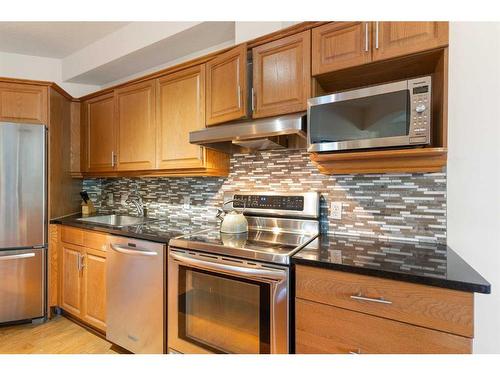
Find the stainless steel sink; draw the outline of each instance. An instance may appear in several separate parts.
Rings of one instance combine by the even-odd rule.
[[[125,215],[102,215],[75,219],[84,222],[92,223],[97,225],[101,225],[114,227],[119,228],[135,225],[137,225],[149,222],[156,221],[157,219],[150,218],[144,217],[137,217]]]

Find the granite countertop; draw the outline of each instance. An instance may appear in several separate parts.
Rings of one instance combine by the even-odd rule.
[[[491,286],[483,277],[462,259],[459,255],[446,245],[432,243],[410,242],[399,242],[365,237],[337,236],[330,237],[323,235],[318,240],[318,246],[304,248],[293,256],[291,263],[374,276],[470,292],[475,292],[489,294]]]
[[[211,228],[218,230],[218,224],[209,222],[197,222],[186,220],[171,221],[167,218],[161,218],[155,221],[142,224],[129,226],[121,228],[117,228],[76,220],[83,217],[80,213],[69,216],[50,220],[50,224],[58,224],[76,227],[84,229],[92,230],[128,237],[146,240],[168,244],[169,240],[176,237],[190,233],[192,233]],[[100,213],[96,215],[105,214],[110,213]]]

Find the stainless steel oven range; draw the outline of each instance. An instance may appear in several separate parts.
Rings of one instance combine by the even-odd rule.
[[[226,234],[216,230],[206,230],[174,239],[169,242],[168,275],[168,345],[170,353],[237,353],[242,354],[289,353],[291,349],[290,318],[291,306],[290,283],[290,257],[299,250],[307,246],[317,246],[317,237],[319,233],[319,193],[239,193],[225,193],[224,201],[235,199],[230,208],[238,209],[247,206],[244,213],[249,223],[249,231],[241,234]]]

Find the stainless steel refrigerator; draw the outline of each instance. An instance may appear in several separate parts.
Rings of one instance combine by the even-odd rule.
[[[0,122],[0,323],[36,319],[45,316],[45,278],[47,243],[47,207],[46,148],[46,127],[41,125],[21,124]]]

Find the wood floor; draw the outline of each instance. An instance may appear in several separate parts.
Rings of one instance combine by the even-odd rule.
[[[107,341],[88,331],[79,325],[62,316],[56,316],[51,320],[41,324],[28,324],[0,327],[0,354],[116,354],[115,347]]]

